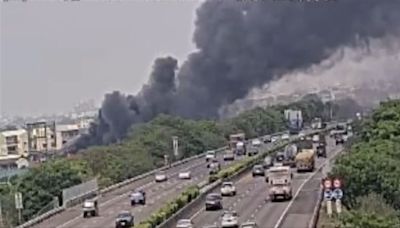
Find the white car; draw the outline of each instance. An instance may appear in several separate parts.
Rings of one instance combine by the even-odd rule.
[[[236,189],[232,182],[223,182],[222,185],[221,189],[220,189],[222,197],[223,196],[232,196],[236,195]]]
[[[252,146],[257,147],[261,146],[261,144],[262,144],[260,139],[253,139],[252,142]]]
[[[289,140],[290,137],[289,134],[283,134],[281,137],[282,140]]]
[[[180,180],[181,179],[191,179],[191,174],[190,170],[185,170],[187,171],[183,171],[179,172],[178,176]]]
[[[158,182],[163,182],[168,180],[167,174],[163,171],[159,172],[155,175],[155,181]]]
[[[279,140],[279,137],[277,136],[272,136],[271,139],[271,143],[273,143]]]
[[[224,214],[222,216],[221,227],[224,228],[231,228],[235,227],[235,228],[239,227],[238,217],[236,212],[226,211],[228,212],[224,212]]]
[[[314,143],[318,143],[320,139],[319,135],[314,135],[312,139],[312,140]]]
[[[189,219],[180,219],[177,223],[176,228],[193,228],[194,226],[193,222]]]
[[[212,160],[216,158],[216,152],[214,151],[207,151],[206,154],[206,161],[209,162],[207,161]]]

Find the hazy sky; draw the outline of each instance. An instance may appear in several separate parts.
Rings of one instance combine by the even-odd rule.
[[[105,92],[116,90],[131,93],[136,93],[148,77],[154,58],[169,54],[183,60],[194,47],[192,43],[193,22],[195,17],[195,10],[201,1],[164,1],[134,0],[78,2],[33,1],[24,3],[11,1],[7,3],[1,3],[1,66],[0,113],[24,115],[68,111],[81,100],[94,99],[100,102]]]

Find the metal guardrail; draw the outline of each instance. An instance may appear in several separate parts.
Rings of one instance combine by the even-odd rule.
[[[221,185],[222,181],[221,179],[216,181],[201,188],[199,196],[188,204],[183,207],[174,214],[169,218],[159,225],[158,224],[157,228],[169,228],[174,226],[178,220],[183,218],[187,218],[193,210],[201,204],[202,204],[203,200],[208,193],[212,191],[216,188]],[[297,141],[300,137],[295,137],[295,138],[283,143],[278,144],[264,152],[261,157],[267,156],[270,154],[275,152],[281,148],[289,144]],[[233,180],[242,177],[240,176],[252,167],[245,167],[236,173],[232,175],[229,179]],[[324,129],[320,130],[313,130],[305,135],[312,135],[318,132],[326,132],[333,128],[332,126],[328,126]]]
[[[103,189],[98,192],[101,196],[102,195],[109,192],[145,178],[151,176],[160,171],[169,169],[191,161],[205,156],[206,152],[172,163],[170,166],[164,166],[148,172],[126,180],[112,185]],[[65,205],[54,209],[45,213],[44,214],[32,219],[17,227],[18,228],[27,228],[39,223],[63,211],[68,207],[74,206],[74,204],[68,204],[70,205]],[[223,151],[228,148],[226,146],[213,150],[218,153]],[[272,134],[267,135],[261,136],[252,139],[246,140],[249,141],[258,138],[262,138]],[[288,131],[282,131],[274,134],[275,135],[283,134]],[[73,201],[79,202],[79,197]],[[82,195],[81,198],[87,197],[87,195]]]
[[[317,223],[319,218],[319,212],[321,207],[322,199],[323,198],[322,195],[323,195],[322,188],[320,188],[319,193],[318,200],[317,198],[317,203],[314,209],[310,222],[308,226],[308,228],[315,228],[317,227]]]

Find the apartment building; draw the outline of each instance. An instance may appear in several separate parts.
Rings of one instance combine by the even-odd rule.
[[[18,168],[30,166],[28,162],[24,157],[28,156],[27,133],[25,129],[21,129],[19,130],[14,130],[4,131],[0,132],[0,170]]]
[[[31,153],[41,153],[53,151],[57,150],[57,141],[56,126],[55,122],[35,122],[33,123],[29,123],[26,125],[27,129],[28,141],[28,151]]]
[[[18,129],[20,130],[13,130],[0,132],[0,156],[16,155],[19,156],[25,155],[25,157],[28,153],[28,143],[27,134],[26,130],[22,129]]]
[[[63,148],[64,146],[73,141],[80,135],[80,129],[78,124],[69,124],[67,125],[57,125],[56,128],[56,148],[59,150]]]

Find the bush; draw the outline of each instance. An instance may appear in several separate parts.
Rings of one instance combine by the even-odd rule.
[[[352,145],[348,145],[349,152],[342,155],[336,162],[331,175],[341,177],[344,182],[344,203],[350,211],[344,219],[344,224],[353,224],[353,227],[398,227],[399,221],[398,216],[389,216],[383,212],[383,210],[368,211],[360,209],[359,196],[364,203],[372,200],[368,197],[372,194],[378,195],[381,198],[375,199],[387,204],[393,210],[400,210],[400,114],[400,100],[395,100],[382,103],[379,108],[373,112],[371,118],[357,124],[357,135],[359,136]]]
[[[156,212],[151,215],[149,219],[146,220],[141,222],[138,227],[145,228],[149,227],[153,228],[165,221],[166,219],[170,217],[179,210],[189,203],[194,199],[200,194],[200,189],[196,186],[192,186],[188,188],[178,196],[175,200],[171,201],[166,204]]]

